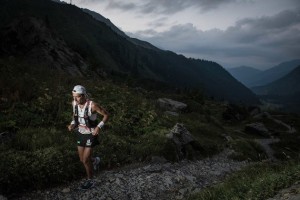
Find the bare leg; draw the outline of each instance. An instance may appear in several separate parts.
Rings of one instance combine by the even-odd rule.
[[[83,163],[87,174],[87,178],[89,179],[93,178],[93,169],[91,159],[92,152],[92,148],[88,147],[85,147],[83,153],[82,161]]]
[[[92,148],[88,147],[84,147],[78,146],[78,153],[80,160],[83,164],[85,168],[88,180],[89,178],[90,180],[93,176],[93,171],[91,159],[93,158],[91,158],[92,152]]]
[[[84,148],[86,147],[77,146],[78,152],[79,157],[81,162],[83,162],[83,158]]]

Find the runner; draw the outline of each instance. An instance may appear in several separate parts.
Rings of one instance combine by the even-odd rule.
[[[73,119],[70,125],[68,125],[68,131],[75,131],[76,135],[78,152],[80,160],[83,164],[85,168],[87,176],[87,180],[82,184],[81,189],[88,189],[94,186],[95,182],[93,180],[93,171],[97,169],[99,165],[100,159],[99,157],[92,158],[92,151],[93,147],[99,144],[97,137],[105,123],[106,123],[108,119],[108,115],[107,111],[98,104],[88,99],[87,93],[85,88],[80,85],[76,85],[73,90],[72,93],[74,99],[72,103],[73,107]],[[97,118],[97,113],[103,116],[103,118],[101,122],[97,124],[96,120]]]

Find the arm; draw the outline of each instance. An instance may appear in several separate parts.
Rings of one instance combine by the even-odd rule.
[[[108,121],[109,115],[107,111],[98,104],[93,102],[91,106],[92,112],[96,112],[104,117],[103,118],[102,120],[95,129],[93,133],[93,135],[98,135],[102,126]]]
[[[68,130],[70,131],[74,130],[74,129],[76,125],[74,119],[74,102],[72,101],[73,112],[72,119],[71,123],[68,125],[67,126]]]
[[[67,127],[68,127],[68,130],[71,131],[74,130],[75,126],[74,116],[73,116],[73,119],[71,122]],[[74,115],[74,114],[73,114]]]

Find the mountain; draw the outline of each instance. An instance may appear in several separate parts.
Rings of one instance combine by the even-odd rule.
[[[300,65],[300,59],[295,59],[297,60],[293,60],[281,63],[267,70],[263,71],[263,72],[260,77],[258,77],[254,83],[253,81],[253,85],[256,86],[265,85],[274,81],[286,75],[298,66]]]
[[[264,102],[273,104],[276,107],[282,109],[280,110],[296,113],[300,113],[300,64],[298,67],[293,70],[287,75],[271,83],[264,86],[260,86],[251,88]]]
[[[261,95],[277,95],[281,96],[286,95],[292,95],[300,92],[300,65],[297,67],[288,74],[285,76],[269,84],[262,86],[255,87],[251,88],[256,94]]]
[[[262,71],[254,68],[253,67],[245,66],[239,66],[241,67],[230,68],[226,70],[234,77],[245,85],[248,86],[252,84],[253,80],[254,79],[262,73]]]
[[[82,72],[87,68],[87,65],[83,59],[78,53],[73,51],[65,42],[49,29],[45,23],[41,20],[31,17],[23,17],[23,18],[14,20],[0,32],[0,36],[2,39],[0,42],[0,54],[3,55],[26,58],[31,64],[35,64],[44,65],[50,68],[54,68],[61,72],[65,71],[72,75],[83,76]]]
[[[93,17],[97,20],[102,22],[106,24],[107,25],[112,28],[112,30],[121,36],[123,36],[125,38],[129,38],[126,34],[114,25],[109,19],[104,17],[100,14],[98,13],[85,8],[82,8],[82,11],[87,13]]]
[[[104,17],[98,13],[85,8],[81,9],[93,17],[97,20],[104,23],[108,26],[116,33],[133,43],[133,44],[141,46],[147,48],[151,49],[158,50],[158,48],[147,42],[139,40],[140,39],[132,38],[128,36],[122,31],[113,24],[109,19]]]
[[[263,71],[256,70],[255,68],[249,67],[240,67],[228,69],[228,70],[236,79],[240,81],[249,88],[256,86],[262,86],[270,83],[286,75],[300,64],[300,59],[297,59],[293,60],[281,63],[267,70]]]
[[[211,96],[217,99],[250,104],[254,104],[259,102],[257,97],[247,88],[235,79],[221,66],[215,62],[197,59],[189,59],[181,55],[178,55],[170,51],[161,50],[146,42],[141,41],[123,36],[118,33],[109,25],[96,19],[79,8],[73,5],[57,3],[49,0],[6,0],[0,2],[1,31],[5,33],[14,21],[19,21],[26,18],[32,17],[44,22],[47,28],[57,35],[73,52],[78,53],[87,65],[85,68],[82,63],[77,66],[78,70],[85,74],[92,71],[94,75],[99,75],[100,77],[104,74],[112,78],[120,78],[123,82],[133,77],[142,86],[150,80],[170,85],[179,88],[192,88],[204,91],[206,95]],[[23,30],[16,29],[16,34],[20,34]],[[14,45],[14,40],[9,43],[5,43],[5,45]],[[36,38],[30,38],[33,45]],[[26,59],[26,52],[23,52],[23,58]],[[23,29],[22,24],[18,28]],[[2,54],[9,57],[9,54]],[[7,40],[7,38],[2,38],[2,40]],[[53,60],[57,59],[54,55]]]

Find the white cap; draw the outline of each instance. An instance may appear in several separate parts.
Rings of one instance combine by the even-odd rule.
[[[73,91],[71,92],[81,94],[86,94],[86,90],[85,87],[84,87],[80,85],[76,85],[73,89]]]

